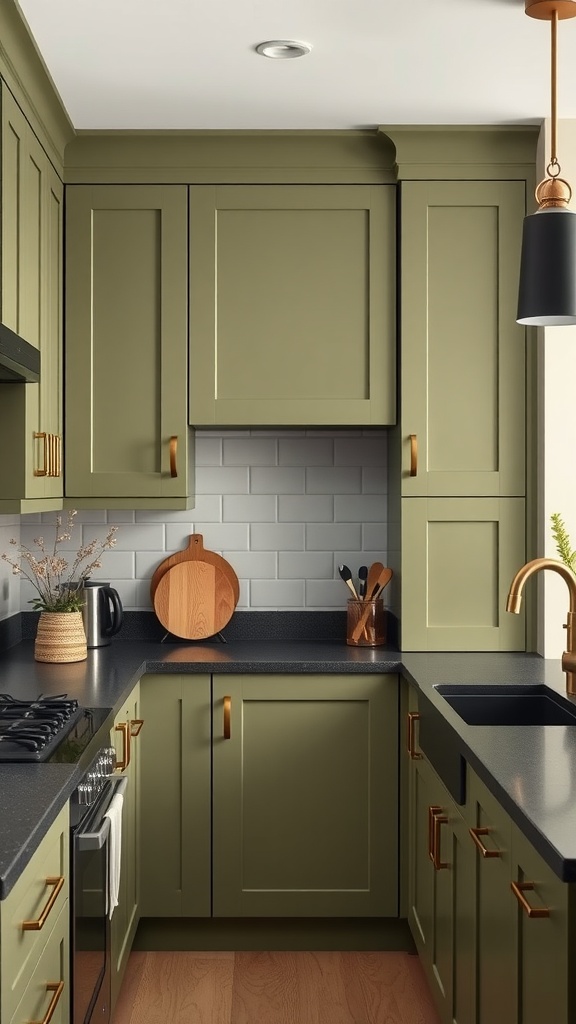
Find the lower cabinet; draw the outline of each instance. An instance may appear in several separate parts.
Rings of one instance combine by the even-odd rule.
[[[410,927],[441,1017],[444,1024],[535,1024],[544,1021],[569,1024],[576,1018],[576,986],[569,964],[576,899],[576,887],[563,882],[554,874],[475,773],[467,765],[467,795],[465,807],[458,807],[417,745],[417,694],[410,690],[408,711],[409,805],[408,850],[409,859],[408,914]]]
[[[6,899],[0,903],[0,1020],[6,1024],[20,1024],[51,1019],[56,1024],[70,1024],[70,962],[69,855],[69,818],[67,804],[59,814]]]
[[[123,807],[120,880],[118,903],[111,920],[111,1006],[114,1007],[126,967],[140,916],[140,745],[139,734],[143,724],[140,715],[140,685],[138,684],[117,714],[111,736],[111,743],[116,748],[119,770],[128,778]]]
[[[148,676],[142,679],[142,713],[147,723],[142,745],[142,780],[146,795],[142,818],[142,914],[148,916],[263,917],[398,916],[398,681],[396,676],[294,675]]]

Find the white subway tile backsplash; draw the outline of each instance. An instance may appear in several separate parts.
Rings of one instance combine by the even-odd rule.
[[[334,521],[339,522],[381,522],[386,513],[386,507],[382,495],[364,495],[335,495],[334,500]]]
[[[195,440],[195,463],[196,467],[216,467],[222,465],[222,438],[218,437],[206,436],[202,431],[196,431]]]
[[[165,529],[165,540],[162,549],[164,553],[163,557],[188,547],[190,535],[196,532],[193,521],[183,522],[178,521],[173,523],[167,522]]]
[[[305,469],[301,467],[255,467],[250,470],[250,492],[256,494],[302,494],[305,490]]]
[[[278,495],[278,521],[283,522],[290,522],[295,521],[308,523],[313,522],[325,522],[333,519],[333,507],[334,499],[332,495]]]
[[[282,549],[289,550],[303,551],[305,546],[305,527],[303,523],[253,523],[250,528],[250,550],[269,550],[278,551]]]
[[[231,467],[209,467],[205,466],[196,468],[196,495],[205,495],[242,494],[249,492],[249,470],[247,466]]]
[[[383,435],[363,436],[355,438],[337,437],[334,442],[334,465],[339,466],[385,466],[387,461],[387,438]]]
[[[362,533],[362,546],[363,550],[376,550],[387,551],[389,544],[389,537],[388,526],[384,521],[380,523],[368,523],[363,526]]]
[[[388,491],[387,468],[384,466],[368,466],[362,468],[362,485],[359,489],[365,494],[386,494]]]
[[[336,580],[306,580],[305,585],[305,594],[306,606],[312,608],[336,608],[345,609],[348,596],[352,596],[347,590],[341,579]]]
[[[304,607],[305,590],[303,580],[252,580],[250,586],[250,608],[255,609],[268,609],[272,608],[293,609],[300,609]]]
[[[333,465],[334,440],[330,437],[307,436],[303,438],[280,437],[278,441],[278,464],[285,466],[324,466]]]
[[[223,495],[223,522],[266,522],[275,521],[277,497],[273,495]]]
[[[223,442],[223,465],[260,466],[272,466],[277,464],[277,442],[275,437],[252,437],[246,438],[234,438],[226,437]]]
[[[344,549],[362,551],[362,527],[361,523],[351,524],[338,524],[324,523],[322,524],[311,524],[306,526],[306,550],[323,550],[332,552],[338,549]]]
[[[266,609],[345,608],[347,591],[337,574],[337,564],[347,563],[355,574],[359,565],[387,559],[387,431],[365,429],[332,430],[311,428],[296,430],[197,430],[196,435],[196,508],[180,511],[144,510],[82,510],[77,516],[71,542],[62,550],[69,558],[82,542],[105,537],[110,524],[118,524],[116,547],[103,555],[103,568],[96,574],[117,588],[127,610],[150,609],[150,579],[161,560],[187,547],[190,533],[202,533],[205,547],[224,555],[236,570],[240,584],[239,608],[249,610]],[[55,513],[0,517],[0,551],[8,549],[9,534],[19,533],[28,543],[54,525]],[[12,604],[27,609],[26,601],[36,593],[8,576],[9,568],[0,561],[0,618],[7,615]]]
[[[245,552],[224,550],[223,556],[231,565],[239,577],[251,580],[258,579],[274,579],[277,575],[277,556],[275,552],[255,552],[249,551]]]
[[[203,523],[197,522],[195,531],[203,536],[204,548],[221,552],[225,549],[240,551],[250,550],[249,535],[250,528],[248,523]]]
[[[306,469],[306,492],[312,494],[343,494],[350,493],[354,494],[362,492],[362,471],[360,467],[313,467]]]
[[[325,579],[333,578],[333,559],[330,552],[293,552],[280,551],[278,558],[278,578],[283,579],[302,579],[306,580],[310,578]]]

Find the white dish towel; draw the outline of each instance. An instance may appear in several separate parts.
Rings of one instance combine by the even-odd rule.
[[[118,904],[118,898],[120,881],[121,861],[122,819],[124,796],[120,793],[116,793],[113,798],[104,816],[110,819],[110,832],[108,842],[108,882],[107,905],[108,915],[111,920],[115,908]]]

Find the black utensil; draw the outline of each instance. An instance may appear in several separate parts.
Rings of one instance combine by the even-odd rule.
[[[344,565],[340,565],[338,568],[339,575],[349,588],[355,599],[358,600],[358,594],[356,590],[352,581],[352,575],[351,571],[348,566]]]
[[[365,564],[359,567],[358,573],[359,581],[358,594],[361,599],[364,599],[366,594],[366,583],[368,575],[368,568]]]

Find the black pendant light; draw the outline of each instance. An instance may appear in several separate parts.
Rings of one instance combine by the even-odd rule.
[[[536,213],[524,217],[517,322],[524,325],[549,326],[576,324],[576,214],[567,209],[572,193],[569,183],[560,177],[560,166],[557,156],[557,20],[576,17],[576,0],[525,0],[526,15],[551,22],[551,154],[546,177],[537,187],[535,194],[539,207]]]

